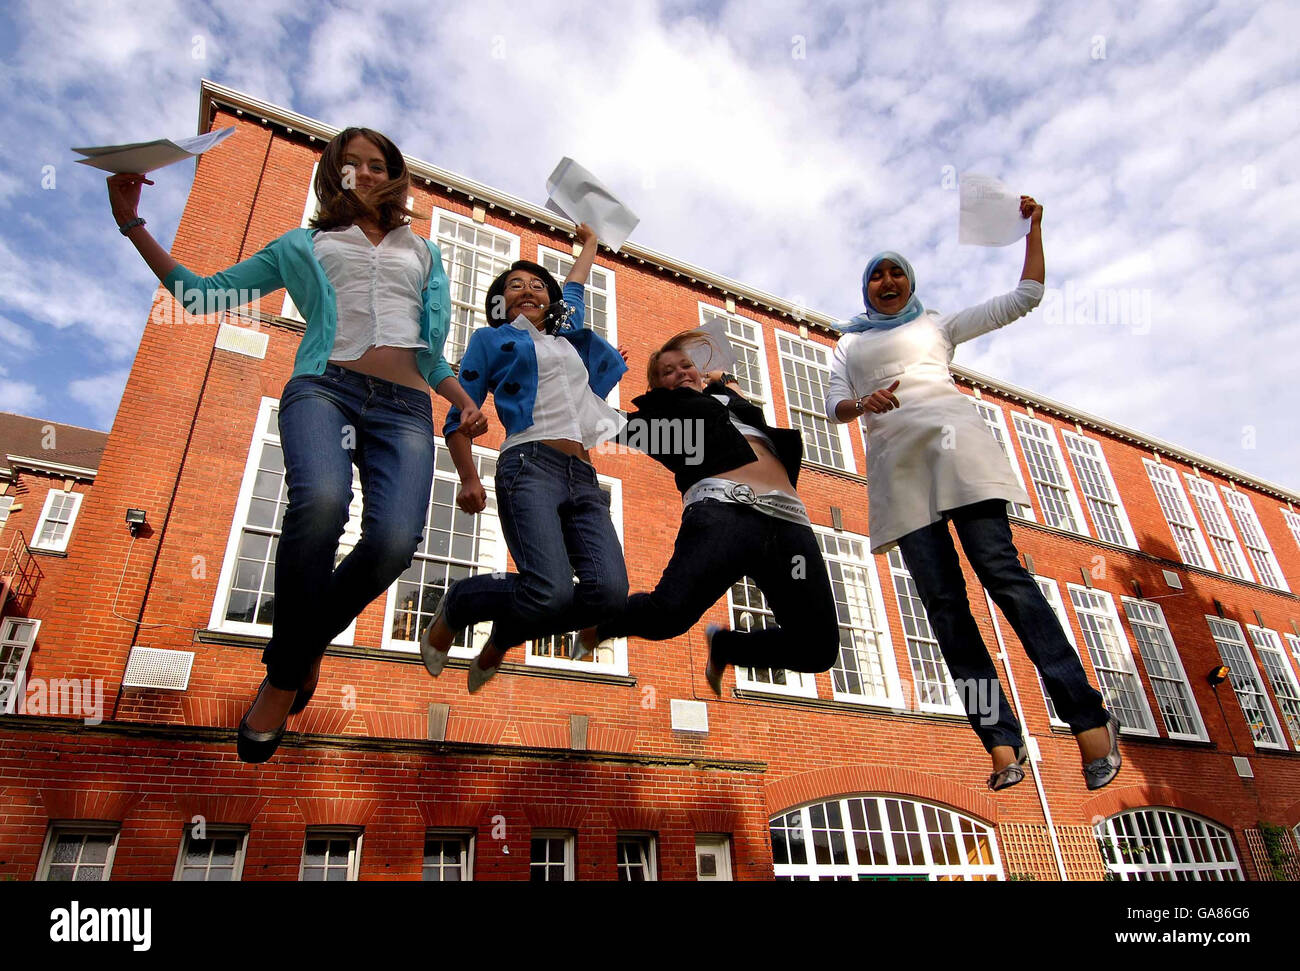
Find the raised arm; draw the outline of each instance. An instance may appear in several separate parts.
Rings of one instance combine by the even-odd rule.
[[[585,286],[598,249],[597,235],[594,229],[584,222],[577,226],[577,235],[582,247],[564,283],[574,283]]]

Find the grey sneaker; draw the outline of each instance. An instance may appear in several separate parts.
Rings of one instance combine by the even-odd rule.
[[[443,650],[436,648],[431,642],[431,636],[434,629],[439,623],[445,620],[445,610],[446,594],[444,593],[433,619],[426,627],[422,634],[420,642],[420,653],[424,665],[431,676],[436,677],[440,675],[445,665],[449,655],[449,649]]]
[[[1113,713],[1108,712],[1108,719],[1106,726],[1110,740],[1110,750],[1107,755],[1092,761],[1083,767],[1082,771],[1088,790],[1100,789],[1113,781],[1118,774],[1122,765],[1122,760],[1119,749],[1119,733],[1120,723]]]

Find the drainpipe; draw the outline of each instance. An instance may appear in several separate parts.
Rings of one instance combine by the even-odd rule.
[[[1069,882],[1046,793],[1036,764],[1041,760],[1037,740],[1029,736],[1016,682],[1010,664],[1006,645],[999,623],[996,609],[987,591],[984,592],[999,650],[998,656],[1002,662],[1009,686],[1013,705],[1031,754],[1031,761],[1035,763],[1033,776],[1058,871],[1060,880]]]

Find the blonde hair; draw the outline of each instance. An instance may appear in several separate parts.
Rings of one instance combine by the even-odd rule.
[[[676,334],[657,350],[650,355],[647,366],[647,374],[648,388],[653,389],[659,386],[659,362],[662,355],[668,352],[679,352],[689,354],[690,349],[706,345],[717,350],[712,338],[708,333],[698,329],[692,329]]]

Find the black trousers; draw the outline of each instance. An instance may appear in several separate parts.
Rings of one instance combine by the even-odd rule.
[[[713,656],[718,663],[761,668],[781,668],[802,672],[828,671],[839,657],[840,637],[836,604],[818,542],[810,527],[771,517],[744,505],[708,499],[692,503],[685,510],[672,557],[654,591],[629,596],[625,609],[598,627],[599,638],[631,636],[660,641],[686,633],[737,581],[749,575],[764,594],[777,625],[748,631],[723,630],[714,635]]]

